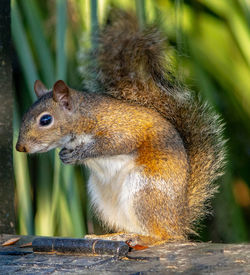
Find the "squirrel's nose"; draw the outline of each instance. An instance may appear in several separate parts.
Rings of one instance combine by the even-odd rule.
[[[20,152],[27,152],[27,150],[25,146],[20,144],[18,141],[16,145],[16,150]]]

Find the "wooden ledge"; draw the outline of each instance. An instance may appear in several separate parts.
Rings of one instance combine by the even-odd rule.
[[[171,243],[139,251],[133,251],[128,253],[128,257],[122,257],[103,255],[90,256],[82,255],[72,255],[49,253],[33,253],[32,247],[22,247],[22,245],[32,242],[34,236],[17,236],[16,235],[0,235],[0,274],[11,274],[15,272],[32,274],[35,273],[52,273],[56,272],[60,273],[76,273],[87,274],[95,272],[98,274],[108,274],[112,272],[117,272],[127,274],[139,272],[150,272],[196,274],[207,274],[211,273],[216,274],[226,273],[230,274],[248,274],[250,271],[250,244],[225,244],[203,243]],[[18,242],[9,246],[1,246],[5,241],[17,237],[21,237]]]

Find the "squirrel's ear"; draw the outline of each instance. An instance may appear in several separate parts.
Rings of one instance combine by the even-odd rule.
[[[36,80],[34,84],[34,90],[38,98],[42,97],[44,95],[49,92],[47,88],[43,83],[42,81],[38,80]]]
[[[58,102],[60,105],[69,110],[71,109],[70,102],[69,88],[68,87],[63,80],[59,80],[54,84],[53,89],[53,97],[54,101]]]

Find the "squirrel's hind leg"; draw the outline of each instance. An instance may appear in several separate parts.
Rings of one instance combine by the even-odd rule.
[[[166,192],[162,191],[157,188],[153,186],[149,186],[141,190],[136,193],[134,197],[134,205],[135,213],[143,231],[149,236],[152,238],[152,244],[159,244],[163,242],[180,241],[185,241],[186,237],[185,230],[187,226],[186,223],[186,218],[184,198],[179,198],[173,197]]]
[[[145,248],[149,246],[152,246],[161,245],[167,242],[172,242],[181,241],[185,240],[182,238],[178,239],[174,238],[173,239],[169,238],[161,240],[150,236],[141,235],[136,233],[132,233],[118,232],[119,233],[115,233],[100,235],[91,234],[89,235],[85,235],[84,238],[89,239],[98,239],[114,241],[123,241],[129,244],[129,246],[133,248],[140,249],[140,247],[144,247]]]
[[[134,193],[133,198],[133,202],[134,216],[136,219],[141,232],[140,233],[126,232],[121,232],[103,235],[86,235],[85,238],[99,239],[103,239],[117,241],[124,241],[128,243],[132,246],[139,245],[146,246],[159,245],[166,242],[179,241],[185,241],[185,213],[183,208],[183,202],[181,202],[175,198],[171,198],[164,192],[153,186],[148,186]],[[129,226],[128,224],[127,230],[129,230]]]
[[[84,238],[89,239],[98,239],[114,241],[123,241],[127,243],[132,247],[139,246],[137,245],[144,246],[149,246],[154,245],[161,244],[164,242],[166,242],[166,240],[162,241],[160,241],[152,237],[148,236],[146,236],[135,233],[117,232],[118,233],[113,233],[101,235],[89,234],[91,235],[85,235]]]

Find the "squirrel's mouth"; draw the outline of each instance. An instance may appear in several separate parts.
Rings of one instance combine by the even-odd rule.
[[[50,150],[46,148],[44,148],[42,149],[36,150],[29,153],[42,153],[47,152]]]
[[[47,152],[53,149],[60,147],[65,147],[65,146],[69,141],[72,138],[68,136],[67,136],[56,142],[46,143],[34,142],[28,142],[33,144],[31,144],[27,145],[19,141],[17,142],[16,146],[16,150],[20,152],[23,152],[31,154],[36,153],[42,153]]]
[[[46,144],[38,144],[40,145],[35,144],[35,145],[28,147],[30,148],[25,147],[26,151],[22,151],[20,152],[25,152],[30,154],[37,153],[42,153],[47,152],[51,150],[56,148],[57,146],[53,144],[50,145]]]
[[[46,145],[38,146],[40,147],[36,149],[36,146],[34,149],[36,150],[31,153],[42,153],[47,152],[58,147],[57,144],[49,144],[51,145]]]

